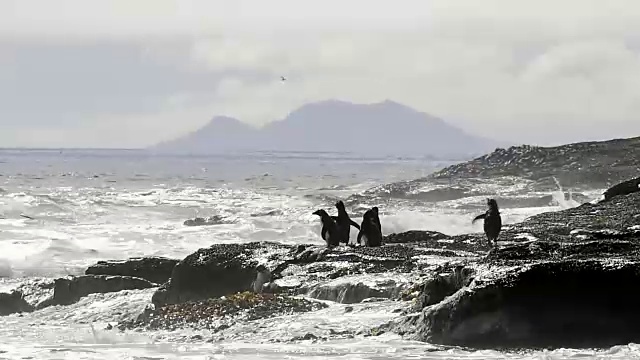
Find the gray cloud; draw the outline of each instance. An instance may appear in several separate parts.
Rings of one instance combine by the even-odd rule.
[[[214,115],[229,115],[257,125],[282,117],[305,102],[334,98],[366,103],[390,98],[441,117],[473,133],[505,140],[543,144],[638,135],[640,123],[636,118],[640,105],[640,58],[639,54],[640,4],[633,0],[603,1],[587,0],[544,1],[492,0],[392,1],[370,0],[301,2],[292,0],[256,1],[114,1],[108,2],[19,0],[0,2],[0,97],[6,105],[0,106],[0,141],[7,145],[42,146],[144,146],[199,127]],[[284,85],[277,80],[282,73],[290,78]]]

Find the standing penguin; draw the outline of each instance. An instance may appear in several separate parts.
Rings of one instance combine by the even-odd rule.
[[[373,247],[382,246],[382,239],[381,224],[379,218],[378,211],[378,207],[374,207],[366,211],[363,215],[363,219],[360,230],[358,234],[357,243],[360,244],[362,239],[364,239],[364,246]]]
[[[340,199],[335,205],[338,211],[338,216],[331,217],[337,222],[340,235],[339,236],[339,242],[342,243],[348,244],[350,239],[350,227],[353,226],[360,230],[360,225],[351,220],[346,210],[344,203]]]
[[[339,246],[339,239],[340,235],[338,226],[331,216],[323,209],[320,209],[312,213],[320,217],[322,225],[321,234],[322,238],[326,241],[328,247]]]
[[[494,199],[487,199],[487,203],[488,209],[484,214],[479,215],[473,219],[472,224],[476,222],[477,220],[484,219],[484,231],[489,241],[496,245],[499,234],[501,230],[501,218],[499,210],[497,203]]]

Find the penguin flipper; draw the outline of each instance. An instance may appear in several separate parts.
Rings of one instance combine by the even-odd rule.
[[[477,221],[481,219],[485,219],[486,218],[486,214],[487,213],[476,216],[472,221],[472,225],[473,224]]]
[[[362,230],[360,230],[357,236],[357,244],[361,245],[359,244],[361,244],[361,239],[363,235],[363,234]]]
[[[355,222],[354,221],[350,219],[350,221],[351,225],[358,229],[359,230],[361,229],[360,225]]]

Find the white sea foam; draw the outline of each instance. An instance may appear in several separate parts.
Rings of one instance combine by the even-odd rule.
[[[343,159],[338,156],[265,156],[252,159],[235,157],[151,158],[139,155],[55,154],[5,155],[0,199],[0,271],[0,292],[13,290],[26,278],[82,273],[86,266],[100,260],[152,255],[180,258],[199,248],[225,242],[274,241],[286,243],[321,243],[319,218],[311,213],[320,207],[334,214],[334,201],[383,183],[424,176],[431,164],[412,161]],[[0,317],[0,326],[3,330],[0,346],[0,358],[75,359],[175,359],[310,359],[409,359],[566,359],[580,357],[634,358],[640,351],[636,345],[617,347],[604,351],[580,350],[537,351],[523,354],[443,348],[405,340],[391,333],[369,338],[362,334],[350,339],[273,343],[273,339],[284,339],[311,334],[321,337],[331,332],[367,330],[399,315],[393,311],[408,304],[388,301],[348,305],[333,304],[321,311],[238,324],[225,331],[225,340],[206,343],[214,334],[193,330],[137,332],[104,329],[107,324],[139,313],[149,302],[154,289],[89,295],[72,306],[47,308],[29,314]],[[423,203],[404,200],[375,203],[380,209],[383,234],[420,229],[456,234],[482,231],[482,224],[471,225],[472,219],[484,205],[484,196],[437,203]],[[570,207],[576,203],[558,201],[558,206],[534,208],[502,208],[501,213],[505,224],[517,222],[533,214]],[[507,180],[500,183],[478,182],[478,189],[496,195],[523,191],[525,184]],[[197,227],[184,226],[183,221],[196,217],[219,216],[220,224]],[[364,198],[361,205],[372,206],[374,200]],[[358,232],[353,228],[350,234],[354,240]],[[32,216],[34,220],[22,218],[21,214]],[[435,256],[427,262],[437,263]]]

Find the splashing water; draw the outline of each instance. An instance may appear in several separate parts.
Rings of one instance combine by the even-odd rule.
[[[568,191],[568,199],[565,199],[565,194],[563,189],[561,185],[557,179],[554,176],[553,178],[558,188],[558,190],[551,193],[554,202],[563,209],[567,209],[579,206],[581,204],[572,199],[572,193],[570,189]]]

